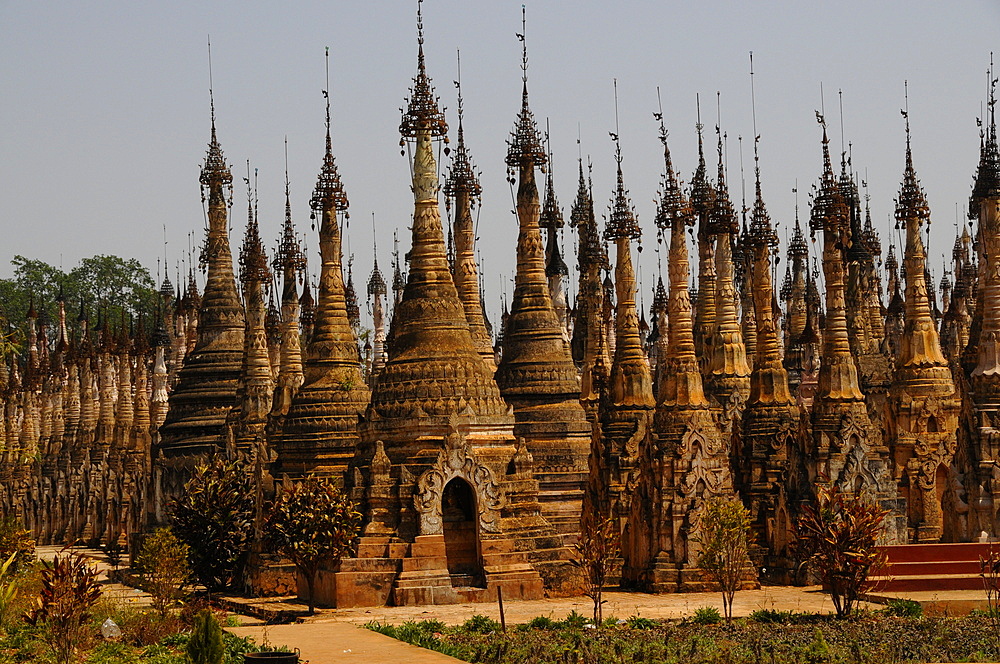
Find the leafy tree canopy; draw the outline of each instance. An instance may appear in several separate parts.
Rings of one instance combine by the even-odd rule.
[[[111,255],[99,255],[82,259],[79,264],[68,272],[39,260],[17,255],[10,261],[15,270],[13,278],[0,280],[0,334],[10,335],[13,342],[23,340],[28,310],[33,302],[40,319],[50,322],[50,335],[57,334],[58,308],[57,299],[61,291],[66,303],[67,323],[71,332],[80,332],[77,319],[81,304],[85,305],[92,327],[96,325],[98,316],[104,316],[114,325],[120,325],[123,320],[143,318],[147,325],[152,325],[158,303],[155,283],[148,270],[135,259],[125,259]]]

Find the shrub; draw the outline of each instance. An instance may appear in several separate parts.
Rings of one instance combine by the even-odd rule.
[[[773,609],[761,609],[753,611],[749,616],[749,619],[754,622],[763,623],[784,623],[791,622],[795,617],[795,612],[791,611],[780,611]]]
[[[488,633],[499,632],[502,626],[496,621],[484,615],[475,614],[462,625],[462,629],[469,632]]]
[[[269,538],[281,553],[291,559],[299,573],[306,578],[308,596],[309,614],[314,614],[314,587],[318,570],[325,565],[332,566],[337,564],[343,555],[351,553],[362,517],[352,502],[336,488],[331,479],[310,476],[283,489],[276,498],[268,521]]]
[[[580,629],[589,623],[588,622],[587,618],[580,614],[574,609],[571,612],[563,622],[563,626],[574,629]]]
[[[171,505],[173,533],[190,547],[189,557],[195,577],[211,591],[221,590],[244,581],[254,535],[255,495],[250,468],[241,461],[229,461],[221,456],[217,456],[197,466],[181,497]]]
[[[802,508],[802,513],[796,523],[796,553],[813,568],[830,593],[838,617],[845,617],[851,613],[861,595],[871,587],[870,576],[874,570],[884,565],[885,556],[877,550],[878,541],[883,532],[883,521],[888,512],[877,505],[858,496],[846,497],[835,488],[821,484],[817,488],[814,500]]]
[[[17,571],[26,563],[34,559],[35,553],[35,543],[30,533],[16,516],[5,516],[0,519],[0,560],[7,560],[13,553],[15,557],[11,571]]]
[[[185,649],[187,660],[191,664],[222,664],[225,650],[223,640],[223,632],[220,625],[213,612],[207,609],[202,611],[196,616],[193,628]]]
[[[547,616],[537,616],[528,622],[526,626],[531,629],[544,630],[551,630],[558,629],[558,623]]]
[[[719,584],[723,599],[723,608],[726,619],[731,621],[733,597],[742,585],[744,577],[751,566],[749,555],[749,544],[752,538],[749,512],[738,499],[716,497],[707,502],[700,519],[697,536],[691,538],[702,546],[697,563],[707,577]]]
[[[160,528],[145,539],[136,561],[136,566],[141,575],[145,589],[152,595],[153,606],[162,616],[166,615],[171,603],[183,597],[183,590],[191,575],[188,559],[190,551],[189,546],[185,544],[168,528]]]
[[[911,618],[918,618],[922,616],[922,606],[919,602],[907,599],[890,599],[887,603],[883,613],[892,616]]]
[[[571,561],[583,570],[585,583],[584,594],[593,601],[593,621],[595,625],[601,625],[603,621],[603,589],[612,564],[618,557],[620,550],[620,528],[616,520],[610,517],[598,518],[583,518],[581,537],[574,546],[579,557]]]
[[[815,628],[813,641],[806,646],[803,652],[805,661],[811,664],[819,664],[831,661],[831,652],[822,632],[819,628]]]
[[[41,575],[41,590],[34,609],[24,616],[27,623],[36,627],[44,627],[44,634],[57,660],[66,664],[71,662],[76,649],[90,627],[87,623],[90,616],[89,611],[101,597],[101,588],[97,581],[98,571],[77,554],[57,554],[51,562],[44,560]]]
[[[626,619],[626,626],[632,629],[643,630],[647,630],[655,628],[658,624],[656,620],[638,616],[632,616]]]
[[[697,608],[692,619],[695,624],[704,625],[717,624],[722,620],[722,616],[717,608],[709,606]]]

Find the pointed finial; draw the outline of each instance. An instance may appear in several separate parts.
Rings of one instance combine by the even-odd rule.
[[[329,149],[330,143],[331,122],[330,99],[329,66],[329,48],[328,45],[325,49],[326,86],[322,92],[326,102],[326,118],[327,144]]]
[[[210,35],[208,38],[208,59],[210,83],[209,89],[210,97],[211,128],[213,141],[215,138],[215,119],[214,96],[214,88],[212,70],[211,45]]]
[[[424,40],[423,32],[422,13],[422,4],[423,0],[418,0],[417,19],[418,45],[422,47]]]
[[[311,218],[315,219],[317,214],[327,210],[334,209],[346,217],[348,215],[349,201],[340,176],[332,151],[331,128],[331,109],[329,75],[329,46],[325,48],[326,69],[326,89],[322,90],[325,101],[325,115],[326,137],[324,159],[310,203],[311,213]],[[287,136],[286,139],[286,200],[288,187],[287,176]]]
[[[526,87],[527,75],[528,62],[526,46],[526,8],[524,4],[522,4],[522,31],[518,36],[522,44],[522,81]]]
[[[422,0],[418,0],[417,22],[418,40],[418,63],[417,74],[413,80],[414,84],[410,91],[410,96],[400,124],[400,131],[403,142],[407,139],[416,140],[419,131],[429,130],[432,138],[443,138],[447,143],[447,124],[443,114],[438,106],[438,99],[435,95],[430,79],[427,74],[423,46],[424,41],[422,11]]]
[[[905,122],[905,128],[907,149],[909,152],[910,142],[910,128],[908,110],[908,81],[904,80],[904,108],[900,110]]]
[[[540,166],[544,172],[546,164],[546,154],[541,145],[541,140],[529,104],[527,85],[527,55],[525,34],[526,24],[525,6],[522,4],[522,32],[515,35],[522,44],[522,106],[518,116],[517,123],[508,142],[508,151],[506,163],[510,169],[523,165]]]

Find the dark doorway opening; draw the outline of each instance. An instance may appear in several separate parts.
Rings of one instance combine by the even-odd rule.
[[[460,478],[454,478],[444,488],[442,499],[442,520],[448,569],[454,587],[483,587],[485,583],[479,551],[476,499],[473,489],[466,481]]]

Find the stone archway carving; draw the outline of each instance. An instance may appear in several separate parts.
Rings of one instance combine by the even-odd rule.
[[[419,517],[421,535],[443,534],[442,501],[444,488],[454,477],[462,478],[472,487],[475,494],[479,529],[483,533],[499,533],[500,510],[506,505],[506,497],[496,480],[493,472],[479,461],[471,450],[455,446],[441,451],[432,467],[419,476],[413,502]]]

